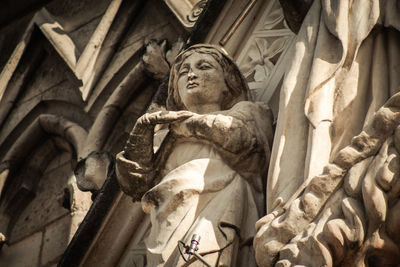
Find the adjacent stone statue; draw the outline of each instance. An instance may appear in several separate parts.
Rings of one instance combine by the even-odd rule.
[[[400,93],[396,93],[376,113],[360,134],[353,138],[350,145],[342,149],[330,164],[326,165],[322,174],[314,177],[303,187],[299,189],[285,206],[276,209],[258,222],[259,230],[254,240],[256,251],[257,263],[261,266],[400,266],[400,233],[399,229],[400,219],[398,212],[400,201]]]
[[[285,203],[305,180],[322,173],[324,166],[331,161],[340,150],[350,144],[351,139],[358,134],[387,99],[399,91],[400,85],[399,73],[400,63],[400,51],[399,47],[400,33],[399,6],[396,0],[347,1],[335,0],[314,0],[297,36],[291,63],[287,68],[281,91],[279,114],[271,158],[274,159],[270,166],[267,188],[267,211],[271,212],[280,203]],[[294,1],[306,6],[308,1]]]
[[[399,2],[394,0],[349,1],[335,0],[314,0],[297,37],[292,61],[287,70],[280,97],[280,107],[267,186],[267,215],[257,223],[259,229],[255,241],[256,257],[259,266],[396,266],[400,265],[399,226],[399,172],[399,126],[400,50],[400,35]]]
[[[219,48],[209,45],[195,45],[182,52],[177,58],[171,70],[166,107],[168,111],[163,111],[147,114],[138,119],[124,150],[117,155],[116,170],[121,189],[136,201],[141,201],[143,209],[150,217],[151,225],[145,237],[146,257],[146,266],[204,266],[201,262],[193,260],[185,264],[177,248],[178,240],[189,243],[193,234],[200,235],[199,253],[213,266],[256,266],[252,250],[252,238],[255,233],[254,224],[260,216],[265,213],[263,192],[268,164],[272,139],[271,114],[265,104],[251,102],[247,85],[234,62]],[[156,125],[169,125],[167,134],[160,146],[153,140]],[[156,137],[161,135],[161,130],[156,133]],[[156,153],[152,147],[159,147]]]

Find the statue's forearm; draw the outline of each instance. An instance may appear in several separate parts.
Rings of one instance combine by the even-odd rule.
[[[217,147],[223,148],[224,150],[234,154],[238,154],[247,151],[254,150],[257,146],[257,139],[244,121],[234,117],[220,114],[209,114],[205,115],[196,115],[182,122],[176,129],[177,134],[180,135],[191,138],[195,138],[207,141],[213,144]]]
[[[139,122],[135,126],[131,132],[128,140],[125,146],[124,151],[117,155],[116,164],[117,178],[123,191],[132,197],[134,201],[139,201],[144,193],[151,187],[154,176],[153,159],[154,161],[153,145],[154,125],[143,124]]]
[[[154,125],[145,124],[137,123],[131,132],[127,142],[124,149],[124,155],[126,159],[137,162],[138,164],[142,164],[148,166],[150,165],[153,160],[153,143],[154,129]]]
[[[116,175],[122,191],[127,194],[131,196],[134,201],[140,201],[140,200],[144,193],[148,191],[153,185],[154,176],[155,170],[151,167],[145,166],[137,162],[126,159],[123,151],[116,156]]]

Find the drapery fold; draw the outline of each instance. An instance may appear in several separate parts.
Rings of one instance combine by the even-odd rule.
[[[350,143],[351,138],[358,134],[374,113],[390,96],[399,91],[400,83],[399,77],[400,67],[400,19],[399,15],[400,8],[396,1],[360,0],[349,1],[329,0],[320,0],[313,3],[298,34],[293,53],[293,59],[286,73],[281,91],[279,112],[267,184],[267,211],[270,212],[276,204],[286,201],[302,183],[306,179],[321,173],[322,169],[339,150]]]

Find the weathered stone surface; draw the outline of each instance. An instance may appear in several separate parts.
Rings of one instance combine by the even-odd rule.
[[[105,11],[111,1],[111,0],[96,1],[94,0],[85,0],[78,3],[74,1],[66,1],[56,0],[46,6],[46,7],[53,16],[58,19],[64,28],[68,32],[75,30],[83,25],[85,25],[94,19],[102,15]],[[85,38],[89,39],[91,34],[88,34]]]
[[[64,189],[68,187],[68,182],[72,174],[71,165],[71,158],[67,156],[60,156],[60,158],[57,157],[53,160],[59,165],[51,171],[48,172],[41,177],[36,193],[37,197],[30,203],[28,207],[24,210],[14,228],[11,241],[20,239],[42,229],[44,226],[60,217],[68,214],[71,207],[63,206]],[[59,161],[62,159],[66,160],[63,162]]]
[[[391,15],[399,10],[392,2],[370,1],[367,6],[358,1],[349,3],[341,1],[314,1],[298,35],[293,58],[283,84],[277,130],[272,155],[274,159],[269,172],[267,192],[267,210],[270,214],[258,222],[259,231],[254,241],[259,266],[294,266],[298,265],[313,266],[395,266],[399,264],[400,249],[396,243],[396,232],[387,232],[386,227],[398,221],[394,217],[391,222],[387,216],[397,202],[399,192],[396,188],[399,167],[397,150],[394,143],[399,123],[399,65],[400,51],[397,46],[400,35],[400,23]],[[335,168],[340,172],[332,172]]]
[[[97,17],[95,17],[89,22],[87,24],[80,27],[69,33],[69,36],[73,39],[77,49],[77,55],[80,56],[88,42],[91,35],[95,30],[99,23],[101,19],[101,16]]]
[[[175,0],[164,0],[165,3],[169,6],[171,10],[176,16],[183,25],[184,27],[189,28],[193,27],[194,26],[196,21],[201,13],[204,7],[206,6],[207,2],[206,0],[200,0],[185,2],[183,2]]]
[[[80,161],[74,171],[77,182],[79,189],[83,191],[87,191],[98,192],[103,184],[108,175],[109,175],[113,160],[109,154],[105,152],[101,153],[93,152],[84,159]]]
[[[76,229],[71,229],[71,220],[73,219],[68,215],[50,224],[44,229],[43,242],[43,247],[41,255],[41,264],[45,265],[61,256],[68,244],[73,235]]]
[[[2,265],[7,266],[18,266],[25,267],[38,266],[39,262],[39,257],[40,247],[42,240],[42,232],[38,232],[19,242],[11,246],[7,246],[7,245],[2,248],[2,252],[0,256],[0,261]]]
[[[127,76],[129,71],[133,68],[139,59],[137,54],[141,48],[151,40],[161,40],[168,39],[169,43],[174,43],[176,41],[176,37],[170,37],[173,36],[178,36],[183,33],[182,29],[174,26],[174,22],[170,14],[161,9],[154,8],[154,5],[158,5],[153,1],[148,1],[148,4],[144,6],[138,17],[136,23],[131,24],[126,37],[116,48],[109,48],[116,50],[116,52],[93,90],[92,95],[88,102],[86,109],[92,113],[97,113],[101,108],[109,95],[111,94],[111,90]]]
[[[124,149],[117,157],[117,176],[122,190],[136,201],[141,199],[143,210],[150,215],[151,226],[147,237],[143,237],[147,250],[146,257],[148,266],[175,266],[183,263],[176,246],[178,239],[188,243],[194,233],[201,235],[200,254],[209,252],[205,259],[219,266],[236,265],[236,253],[246,253],[237,247],[238,238],[246,241],[253,232],[253,225],[257,219],[262,197],[262,178],[266,170],[264,163],[269,159],[269,148],[272,137],[270,110],[263,104],[250,102],[248,88],[236,65],[218,48],[207,45],[198,45],[190,48],[179,55],[171,71],[166,111],[147,113],[138,119],[131,133]],[[158,124],[170,124],[170,133],[164,140],[158,152],[154,155],[153,146],[158,147],[157,140],[153,143],[154,128]],[[143,263],[143,256],[131,257],[129,253],[144,252],[142,248],[132,245],[125,259],[125,264],[137,258],[137,264]],[[234,229],[241,229],[237,237]],[[250,266],[255,263],[249,260]]]

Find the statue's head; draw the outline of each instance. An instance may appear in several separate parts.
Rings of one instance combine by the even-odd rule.
[[[219,106],[219,110],[227,110],[237,103],[241,101],[250,99],[249,89],[245,80],[238,68],[231,58],[219,48],[216,46],[203,44],[199,44],[190,47],[178,55],[171,71],[168,88],[168,96],[166,105],[168,110],[192,110],[193,105],[207,104]]]

